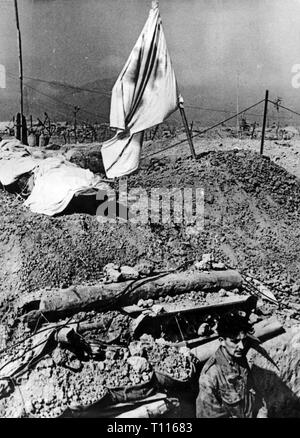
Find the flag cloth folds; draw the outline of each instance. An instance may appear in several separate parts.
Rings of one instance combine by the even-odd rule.
[[[177,87],[175,75],[168,52],[157,2],[153,2],[147,21],[128,59],[113,88],[112,93],[110,116],[110,126],[118,129],[114,137],[103,144],[101,151],[107,177],[112,178],[126,175],[136,170],[139,166],[144,130],[163,122],[169,115],[177,109]]]

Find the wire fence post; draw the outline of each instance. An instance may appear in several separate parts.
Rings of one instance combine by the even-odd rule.
[[[80,109],[77,105],[76,107],[75,105],[73,114],[74,116],[74,130],[75,144],[77,144],[77,114]]]
[[[196,155],[192,139],[191,132],[190,132],[186,116],[184,108],[184,101],[181,95],[179,95],[178,100],[178,105],[181,115],[186,133],[187,138],[190,148],[192,157],[196,159]]]
[[[260,152],[261,156],[263,154],[264,142],[265,133],[266,123],[267,116],[268,100],[269,91],[267,90],[266,89],[265,98],[264,112],[263,119],[262,133],[261,142]]]

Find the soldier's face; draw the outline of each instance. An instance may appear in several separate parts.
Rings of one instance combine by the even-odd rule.
[[[226,337],[227,338],[222,338],[221,343],[222,345],[225,349],[230,357],[234,359],[238,359],[242,357],[246,354],[246,333],[242,332],[240,332],[237,336],[232,338]]]

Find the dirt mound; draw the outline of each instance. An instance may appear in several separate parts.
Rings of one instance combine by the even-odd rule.
[[[300,281],[300,257],[298,249],[300,241],[299,222],[300,184],[299,180],[271,161],[254,153],[239,150],[226,152],[211,152],[194,161],[190,159],[154,159],[145,163],[139,173],[128,178],[129,189],[137,186],[149,189],[153,187],[199,187],[205,190],[205,229],[200,232],[184,224],[135,224],[131,223],[121,224],[109,223],[99,224],[95,216],[84,214],[63,215],[55,218],[33,214],[22,206],[23,200],[1,190],[0,214],[2,218],[0,240],[0,274],[2,297],[47,287],[64,287],[69,285],[96,281],[103,276],[102,269],[105,264],[112,262],[134,266],[140,260],[154,261],[157,267],[172,268],[190,260],[195,260],[214,247],[219,258],[241,269],[247,269],[263,280],[269,279],[274,286],[281,286],[282,290],[288,292],[298,290],[294,282]]]
[[[300,180],[269,159],[250,152],[236,150],[225,152],[215,151],[206,154],[196,161],[189,159],[152,159],[147,163],[147,167],[131,180],[131,185],[147,187],[196,187],[203,188],[205,193],[205,205],[204,210],[205,224],[203,232],[191,237],[185,235],[185,246],[196,253],[197,249],[208,250],[214,246],[222,259],[224,259],[242,269],[252,270],[255,274],[264,278],[286,273],[286,280],[299,280],[300,270],[298,250],[299,235]]]
[[[34,293],[42,288],[62,288],[73,284],[94,283],[104,276],[103,267],[108,263],[133,266],[142,260],[151,262],[158,269],[173,268],[201,258],[202,254],[214,250],[216,258],[242,270],[246,270],[278,290],[277,298],[283,298],[283,302],[294,306],[288,310],[284,309],[285,315],[299,317],[300,269],[300,257],[298,249],[300,242],[300,222],[298,213],[300,201],[300,180],[268,159],[251,152],[236,150],[223,152],[217,151],[204,154],[196,160],[177,158],[162,158],[145,161],[139,173],[128,178],[128,189],[140,187],[148,190],[161,187],[172,188],[194,187],[204,189],[205,196],[204,215],[204,229],[199,231],[193,223],[176,224],[171,221],[167,224],[99,223],[95,215],[81,214],[66,214],[54,218],[33,214],[23,207],[23,199],[0,190],[0,214],[2,219],[0,237],[0,292],[1,320],[10,330],[7,334],[11,340],[14,329],[21,338],[27,329],[14,316],[10,302],[26,293]],[[17,391],[1,403],[0,416],[22,416],[25,411],[41,417],[58,415],[71,403],[91,403],[105,393],[102,383],[103,365],[98,375],[94,363],[86,362],[80,375],[65,369],[49,358],[40,363],[36,370],[21,383],[22,394]],[[77,318],[103,318],[103,329],[88,334],[88,340],[101,338],[107,328],[109,337],[114,337],[123,327],[128,328],[128,322],[124,316],[110,312],[100,315],[77,314]],[[184,298],[196,303],[205,301],[203,296],[191,292],[184,297],[166,297],[165,301],[178,306]],[[296,394],[299,382],[290,382],[289,376],[284,376]],[[289,372],[299,359],[295,356],[286,368]],[[268,382],[272,385],[276,376],[270,375]],[[276,386],[276,398],[282,387]],[[278,362],[282,355],[283,347],[278,354]],[[275,405],[274,417],[279,409]]]

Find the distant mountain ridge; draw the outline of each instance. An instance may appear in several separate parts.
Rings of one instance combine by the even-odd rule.
[[[74,118],[74,106],[81,107],[76,117],[79,122],[87,122],[109,123],[111,91],[118,75],[111,76],[87,82],[77,86],[65,82],[55,81],[47,81],[43,79],[24,79],[24,112],[26,116],[32,115],[34,119],[39,118],[44,119],[44,112],[47,112],[53,121],[67,121],[72,122]],[[185,108],[189,123],[194,122],[202,126],[208,126],[232,116],[236,112],[235,96],[232,90],[228,90],[221,97],[213,84],[196,86],[185,86],[180,89],[185,101]],[[14,83],[13,89],[4,90],[0,97],[0,121],[11,120],[20,109],[18,84]],[[244,114],[248,121],[262,123],[263,104]],[[260,97],[258,93],[256,98],[246,95],[240,95],[239,109],[244,108],[258,101]],[[292,114],[280,112],[281,124],[295,124],[295,119],[288,117]],[[277,114],[273,107],[269,105],[268,117],[270,122],[276,121]],[[177,111],[171,117],[180,122],[180,116]],[[236,123],[233,119],[228,125],[233,125]]]
[[[48,81],[41,79],[24,79],[24,113],[29,116],[38,117],[43,118],[44,112],[47,112],[52,120],[73,120],[74,107],[79,105],[80,109],[77,115],[78,120],[94,122],[108,122],[109,118],[111,90],[115,82],[115,78],[106,78],[102,79],[98,79],[92,82],[88,82],[80,86],[72,85],[64,82],[54,81]],[[7,120],[13,117],[19,109],[19,93],[14,90],[13,94],[11,93],[2,99],[0,110],[0,120]]]

